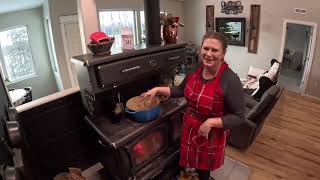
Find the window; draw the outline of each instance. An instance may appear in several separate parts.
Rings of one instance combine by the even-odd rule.
[[[100,29],[101,31],[106,33],[108,36],[112,36],[115,37],[115,41],[112,47],[112,49],[121,49],[121,33],[123,28],[127,26],[127,27],[131,28],[134,38],[134,42],[136,42],[135,29],[135,21],[134,10],[119,10],[115,11],[113,10],[110,10],[106,11],[99,11]]]
[[[141,33],[140,31],[141,37],[141,42],[144,43],[145,43],[146,39],[145,24],[145,15],[143,10],[141,10],[140,13],[140,23]],[[162,14],[167,15],[167,12],[163,11],[160,11],[160,15]],[[161,29],[161,36],[162,34],[162,27]]]
[[[7,80],[14,82],[22,80],[30,77],[36,75],[35,69],[34,65],[30,46],[28,36],[27,30],[26,26],[21,26],[2,31],[0,31],[0,45],[1,49],[0,56],[0,63],[2,67],[3,73]]]
[[[141,34],[141,42],[144,43],[145,43],[146,39],[146,35],[145,32],[146,34],[145,29],[145,16],[144,11],[140,11],[140,20]]]

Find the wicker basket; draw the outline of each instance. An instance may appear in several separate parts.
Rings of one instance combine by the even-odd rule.
[[[93,54],[94,55],[107,55],[111,54],[111,51],[110,50],[114,42],[114,38],[110,38],[109,41],[105,42],[106,43],[97,44],[92,42],[89,44],[87,46]]]

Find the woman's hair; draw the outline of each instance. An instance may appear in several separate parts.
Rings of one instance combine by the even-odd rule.
[[[220,42],[221,42],[224,52],[227,48],[228,44],[228,42],[226,38],[222,33],[218,32],[210,32],[212,31],[208,32],[203,36],[201,47],[202,46],[204,41],[207,39],[215,39],[219,41]]]

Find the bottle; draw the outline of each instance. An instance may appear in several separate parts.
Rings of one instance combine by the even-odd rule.
[[[122,42],[122,49],[132,49],[134,48],[134,44],[133,33],[131,29],[132,28],[130,28],[126,26],[126,27],[123,28],[121,36]]]

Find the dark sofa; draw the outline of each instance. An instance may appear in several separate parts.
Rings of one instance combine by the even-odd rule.
[[[256,137],[259,133],[262,128],[266,118],[273,108],[282,93],[283,89],[277,85],[273,85],[269,88],[262,94],[261,99],[257,100],[253,97],[245,94],[245,106],[246,104],[245,111],[245,123],[237,127],[231,129],[230,134],[228,138],[228,144],[235,147],[242,149],[246,149],[254,141]]]

